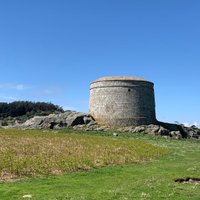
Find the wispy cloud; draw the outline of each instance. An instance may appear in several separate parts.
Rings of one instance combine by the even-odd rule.
[[[15,89],[17,90],[21,90],[19,91],[26,89],[25,85],[21,84],[17,84],[16,86],[15,84]]]
[[[0,96],[0,99],[11,101],[13,101],[17,100],[17,98],[12,96]]]
[[[22,91],[29,88],[29,87],[24,84],[18,83],[19,84],[9,83],[2,83],[4,84],[0,84],[0,89],[7,90],[13,90]]]

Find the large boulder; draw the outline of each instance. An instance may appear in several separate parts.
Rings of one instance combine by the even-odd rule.
[[[44,116],[34,116],[34,117],[26,121],[26,122],[20,125],[23,127],[32,128],[36,128],[35,129],[42,127],[41,126],[44,122],[46,117]],[[19,123],[18,126],[20,126]]]
[[[72,112],[71,114],[67,116],[66,121],[67,126],[70,127],[72,126],[84,124],[84,118],[86,115],[85,113],[77,112]]]
[[[73,127],[79,125],[89,125],[95,124],[95,123],[92,117],[89,115],[85,113],[78,112],[72,111],[67,111],[63,113],[51,114],[47,116],[36,116],[26,121],[25,123],[21,124],[16,124],[12,126],[12,128],[27,129],[44,129],[48,128],[53,129],[58,129],[64,127]]]

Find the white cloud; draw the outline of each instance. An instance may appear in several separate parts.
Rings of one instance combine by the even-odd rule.
[[[30,87],[25,86],[25,85],[20,83],[20,84],[6,83],[2,84],[0,84],[0,89],[9,90],[13,90],[22,91],[29,88]]]

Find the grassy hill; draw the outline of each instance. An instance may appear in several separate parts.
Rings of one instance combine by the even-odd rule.
[[[85,132],[76,133],[72,130],[65,130],[57,132],[49,131],[36,131],[6,130],[0,129],[0,164],[1,178],[8,181],[1,181],[0,194],[1,199],[25,199],[24,195],[29,195],[34,199],[88,199],[174,199],[199,199],[200,195],[200,184],[196,183],[181,183],[175,182],[175,179],[185,177],[200,177],[200,141],[196,140],[183,140],[179,141],[145,135],[147,136],[142,136],[137,134],[129,135],[123,134],[115,138],[111,133],[89,134]],[[20,180],[16,179],[23,178]]]

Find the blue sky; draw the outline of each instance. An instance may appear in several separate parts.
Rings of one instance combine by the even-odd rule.
[[[0,86],[0,101],[9,102],[16,100],[45,101],[57,104],[67,109],[74,109],[80,111],[88,111],[89,85],[91,81],[103,76],[123,75],[128,76],[138,76],[154,82],[155,86],[156,107],[157,119],[164,121],[173,122],[175,121],[200,124],[200,94],[199,90],[200,62],[200,0],[194,0],[78,0],[0,0],[0,67],[1,71]]]

